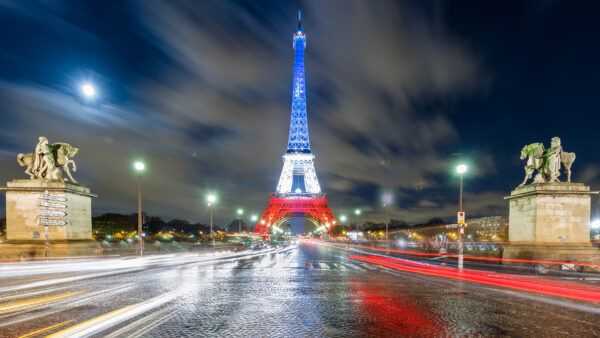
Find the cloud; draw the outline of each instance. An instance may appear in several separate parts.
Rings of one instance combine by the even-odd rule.
[[[276,2],[264,10],[223,1],[181,2],[141,2],[130,9],[137,23],[134,35],[152,47],[157,53],[148,53],[152,76],[141,76],[127,89],[132,101],[88,106],[62,92],[34,83],[0,82],[4,116],[12,119],[10,130],[3,131],[0,137],[23,151],[31,151],[37,136],[46,134],[52,142],[62,140],[81,148],[78,158],[80,181],[91,186],[99,196],[94,203],[94,211],[135,211],[134,174],[128,163],[138,158],[147,161],[148,170],[144,175],[144,206],[149,214],[205,221],[204,195],[209,191],[217,191],[221,195],[216,218],[224,223],[234,216],[231,210],[240,205],[259,214],[266,208],[268,193],[274,190],[281,170],[280,156],[284,153],[288,134],[293,53],[291,42],[295,11],[290,5]],[[450,155],[459,140],[459,133],[444,110],[421,111],[417,102],[431,100],[451,101],[486,86],[486,76],[477,58],[461,40],[445,29],[443,22],[418,9],[393,1],[362,2],[328,1],[303,3],[304,27],[308,35],[306,55],[309,127],[318,176],[335,212],[363,205],[373,219],[383,215],[374,196],[380,189],[394,189],[409,202],[398,202],[403,219],[418,222],[432,217],[455,215],[454,201],[447,199],[445,187]],[[485,192],[472,204],[474,213],[498,212],[498,193]],[[0,156],[2,169],[16,165]],[[480,169],[484,172],[493,170],[491,163]],[[433,199],[429,193],[444,195]]]

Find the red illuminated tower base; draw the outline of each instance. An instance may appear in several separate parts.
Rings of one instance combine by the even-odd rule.
[[[325,193],[315,194],[301,194],[306,196],[299,197],[298,195],[292,197],[288,194],[271,193],[270,198],[269,205],[256,226],[254,232],[260,234],[267,235],[271,227],[277,227],[282,223],[296,216],[305,217],[315,224],[321,225],[326,227],[330,235],[332,235],[330,228],[339,224],[327,204],[327,198]]]

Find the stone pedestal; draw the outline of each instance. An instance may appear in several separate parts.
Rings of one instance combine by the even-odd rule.
[[[7,240],[0,244],[0,257],[44,256],[46,244],[46,228],[48,232],[51,256],[87,255],[94,254],[98,247],[97,243],[92,240],[91,209],[91,198],[96,196],[85,186],[60,180],[14,180],[7,183],[2,189],[6,191],[6,234]]]
[[[509,221],[509,237],[510,245],[506,247],[503,254],[503,258],[579,262],[600,263],[600,250],[592,246],[590,242],[590,216],[591,194],[589,187],[581,183],[568,183],[559,182],[532,184],[516,188],[507,198],[510,204]]]

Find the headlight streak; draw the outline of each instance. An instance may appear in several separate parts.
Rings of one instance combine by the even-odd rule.
[[[70,319],[72,320],[69,320],[56,324],[40,329],[18,337],[19,338],[25,338],[32,337],[44,332],[49,331],[51,330],[67,324],[74,321],[74,319]]]
[[[0,306],[0,315],[8,312],[14,312],[14,311],[44,303],[47,303],[56,300],[58,300],[76,295],[81,293],[84,291],[77,291],[75,292],[69,292],[61,294],[54,295],[32,299],[24,301],[16,302],[11,303]]]
[[[68,306],[61,308],[57,310],[40,312],[39,310],[41,306],[29,307],[22,310],[24,313],[36,310],[36,313],[33,315],[10,321],[2,321],[0,316],[0,327],[13,325],[21,322],[33,320],[33,319],[50,315],[56,313],[65,311],[84,305],[88,304],[97,300],[104,300],[112,297],[122,292],[130,291],[134,286],[133,282],[128,284],[117,286],[112,288],[90,293],[83,294],[83,298],[77,299],[72,299],[66,298],[52,304],[53,305],[52,309],[63,304],[67,304]],[[42,307],[48,307],[47,305]]]
[[[109,334],[104,336],[104,338],[116,338],[126,336],[129,338],[137,337],[141,336],[170,319],[181,310],[174,307],[176,306],[171,306],[154,312],[135,321]],[[144,326],[136,331],[140,326]]]
[[[75,325],[48,336],[49,337],[86,337],[103,331],[127,320],[158,307],[178,297],[184,293],[184,286],[160,296],[156,297],[144,302],[130,305],[94,318]]]
[[[600,303],[600,289],[591,288],[563,282],[537,279],[505,274],[482,272],[470,270],[459,271],[453,268],[448,268],[438,267],[410,261],[378,256],[371,256],[367,257],[354,255],[348,255],[349,258],[357,260],[376,264],[389,267],[398,270],[428,275],[455,279],[519,290],[540,293],[555,296],[593,302]]]

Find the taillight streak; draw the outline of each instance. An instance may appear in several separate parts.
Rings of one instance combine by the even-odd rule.
[[[366,262],[377,264],[399,270],[427,275],[463,280],[478,283],[532,292],[542,293],[549,295],[600,303],[600,291],[587,290],[575,285],[570,285],[553,281],[543,281],[523,278],[518,276],[495,273],[492,274],[475,271],[465,270],[459,271],[455,269],[436,267],[420,263],[394,259],[388,257],[372,256],[366,257],[354,255],[348,255],[349,258]]]

